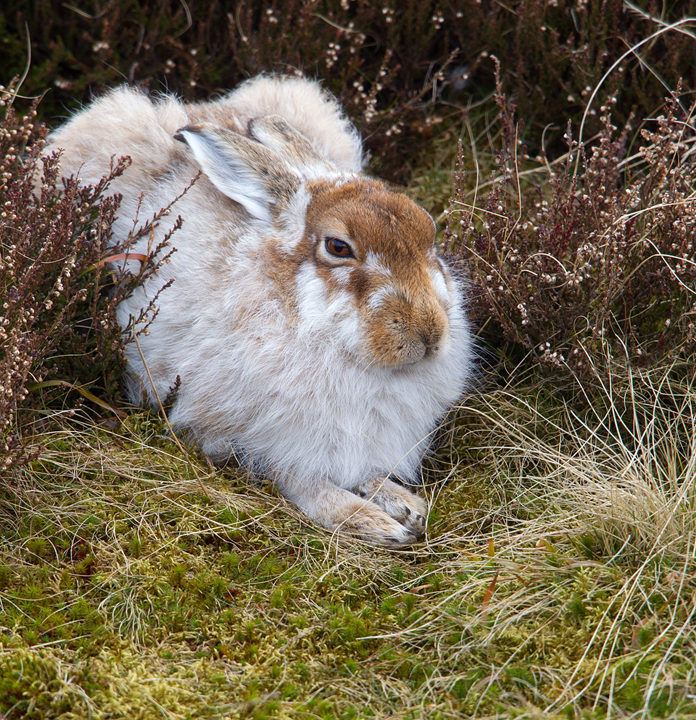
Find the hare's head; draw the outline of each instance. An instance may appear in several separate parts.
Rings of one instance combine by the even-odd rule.
[[[341,293],[354,304],[363,328],[363,343],[371,358],[380,365],[395,366],[414,363],[438,353],[448,342],[448,325],[447,308],[451,298],[446,270],[434,251],[435,227],[430,215],[403,194],[391,192],[381,183],[360,178],[338,183],[316,181],[307,183],[311,196],[306,215],[305,244],[310,245],[316,272],[332,295],[337,296]]]
[[[453,311],[458,302],[458,292],[445,265],[435,252],[435,225],[430,215],[403,194],[391,191],[382,183],[354,174],[340,172],[317,153],[307,139],[278,116],[269,116],[250,122],[250,138],[213,125],[203,124],[184,128],[175,136],[189,145],[204,172],[219,190],[243,206],[254,221],[266,226],[263,234],[274,247],[271,262],[285,267],[273,276],[292,279],[300,325],[312,332],[328,332],[340,338],[346,349],[360,355],[369,364],[395,368],[433,359],[448,351]]]

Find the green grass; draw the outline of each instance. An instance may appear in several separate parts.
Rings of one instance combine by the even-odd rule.
[[[632,525],[622,504],[601,504],[602,492],[612,493],[610,481],[592,488],[593,504],[582,501],[597,462],[621,464],[623,445],[606,443],[604,457],[583,455],[582,435],[536,395],[518,386],[514,394],[500,390],[471,397],[466,408],[445,427],[440,454],[429,463],[426,493],[433,504],[425,542],[410,550],[388,553],[326,532],[309,523],[267,485],[233,468],[213,471],[192,452],[182,455],[157,418],[137,412],[116,430],[74,425],[37,437],[46,450],[2,495],[0,510],[0,711],[9,718],[370,717],[608,717],[694,717],[694,498],[687,455],[673,489],[662,483],[663,499],[680,530],[669,535],[659,511],[636,516]],[[683,425],[693,420],[691,387],[681,387]],[[563,443],[547,442],[552,424]],[[658,460],[660,444],[643,446]],[[636,490],[635,508],[644,507]]]

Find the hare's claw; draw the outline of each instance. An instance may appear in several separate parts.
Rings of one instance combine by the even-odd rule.
[[[388,515],[402,525],[415,536],[419,537],[424,534],[427,514],[427,506],[424,500],[406,488],[386,478],[376,478],[364,482],[353,488],[352,492],[374,503]]]

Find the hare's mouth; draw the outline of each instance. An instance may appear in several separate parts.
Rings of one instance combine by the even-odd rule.
[[[435,345],[429,346],[419,342],[411,342],[411,343],[399,345],[391,352],[382,354],[381,357],[375,358],[378,364],[384,367],[388,367],[396,371],[400,369],[412,367],[436,357],[440,352],[440,345]]]
[[[403,359],[401,364],[406,365],[412,365],[417,363],[424,359],[429,354],[429,349],[423,342],[412,342],[405,346],[400,346],[400,349],[403,353]]]
[[[413,332],[396,323],[388,323],[377,327],[370,335],[369,352],[376,364],[397,369],[401,367],[413,366],[419,363],[428,361],[440,355],[446,344],[446,332]]]

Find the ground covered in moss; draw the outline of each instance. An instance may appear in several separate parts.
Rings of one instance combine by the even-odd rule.
[[[19,485],[3,490],[0,506],[0,710],[6,718],[373,717],[605,717],[609,708],[625,716],[644,711],[649,717],[696,717],[693,695],[693,634],[685,631],[695,611],[693,565],[656,555],[607,554],[560,502],[542,502],[530,479],[495,476],[495,463],[453,425],[451,441],[431,463],[426,491],[433,503],[426,541],[410,550],[388,552],[331,534],[308,523],[269,487],[236,468],[211,470],[193,451],[182,455],[158,419],[138,412],[115,429],[75,426],[40,438],[47,444],[41,458],[22,471]],[[452,464],[451,447],[459,448],[461,465]]]

